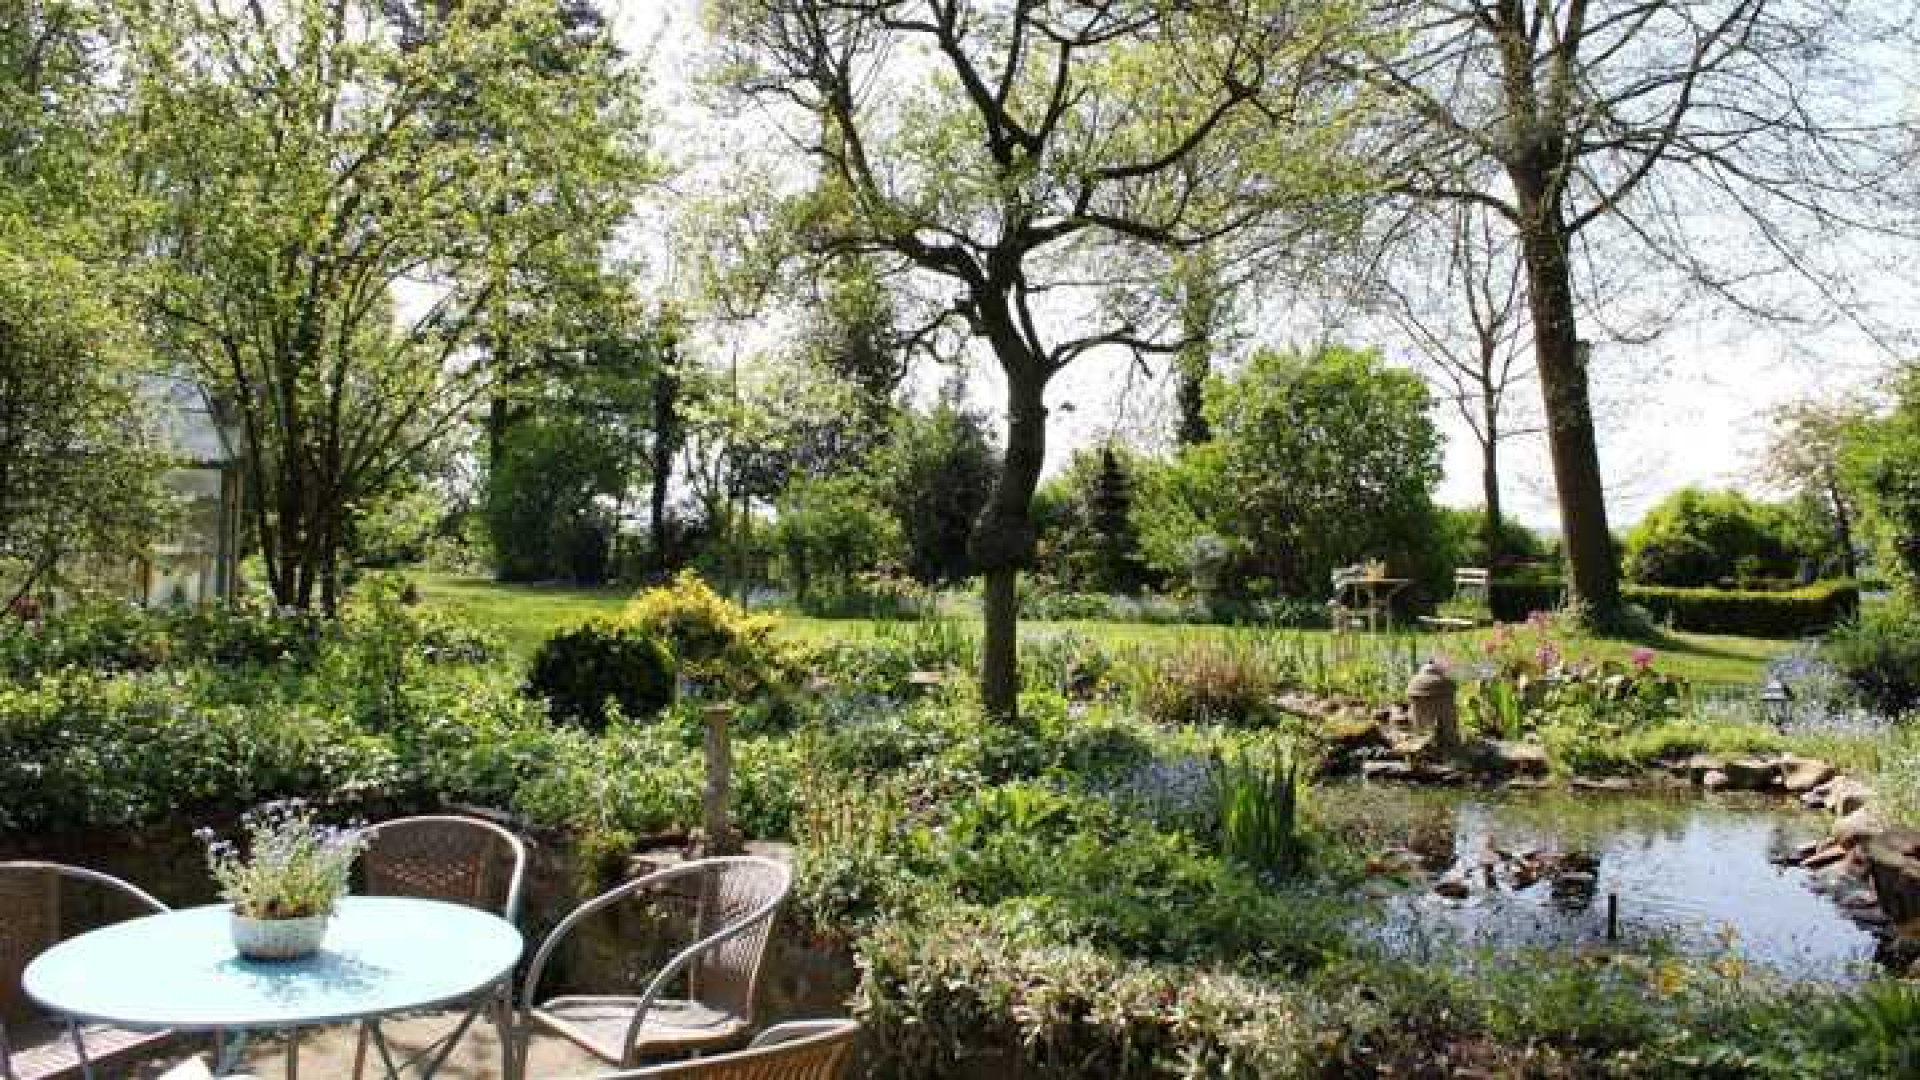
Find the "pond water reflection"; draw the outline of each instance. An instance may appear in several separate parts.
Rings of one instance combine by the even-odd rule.
[[[1617,898],[1618,945],[1633,950],[1658,943],[1694,955],[1735,954],[1751,968],[1788,979],[1849,982],[1870,974],[1877,939],[1810,886],[1807,872],[1776,862],[1823,835],[1828,819],[1761,797],[1703,799],[1687,792],[1573,793],[1558,791],[1447,790],[1351,784],[1324,789],[1319,805],[1328,824],[1378,847],[1402,852],[1401,888],[1382,889],[1377,936],[1395,950],[1424,951],[1440,945],[1508,947],[1607,948],[1610,897]]]

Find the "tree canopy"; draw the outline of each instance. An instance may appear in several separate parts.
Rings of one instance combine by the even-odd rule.
[[[1280,596],[1323,597],[1333,568],[1376,557],[1404,576],[1433,580],[1447,571],[1434,538],[1437,525],[1431,494],[1439,482],[1441,444],[1427,388],[1417,375],[1388,367],[1377,353],[1333,346],[1313,351],[1257,351],[1243,372],[1210,381],[1206,400],[1212,441],[1185,449],[1173,463],[1150,475],[1134,516],[1146,553],[1157,567],[1185,577],[1202,551],[1224,547],[1229,580],[1246,590],[1261,581]]]
[[[172,0],[133,10],[129,72],[140,184],[158,210],[155,309],[163,317],[168,351],[238,409],[251,448],[254,524],[275,598],[284,605],[333,607],[339,579],[338,557],[354,507],[378,493],[485,395],[489,370],[470,351],[538,323],[558,281],[599,273],[610,236],[646,173],[635,82],[604,30],[584,32],[549,0],[502,0],[409,10],[360,0],[298,0],[275,8]]]

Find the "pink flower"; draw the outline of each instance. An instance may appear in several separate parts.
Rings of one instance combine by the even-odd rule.
[[[1532,611],[1527,618],[1527,625],[1534,630],[1544,631],[1550,626],[1551,616],[1546,611]]]
[[[1550,642],[1540,645],[1534,657],[1542,668],[1553,668],[1560,662],[1561,656],[1558,648]]]
[[[1643,646],[1635,648],[1631,655],[1631,663],[1635,670],[1643,673],[1649,670],[1656,657],[1654,650]]]

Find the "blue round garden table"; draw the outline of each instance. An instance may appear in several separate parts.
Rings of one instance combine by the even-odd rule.
[[[514,925],[486,911],[444,902],[409,898],[348,897],[338,904],[320,952],[304,960],[273,962],[249,961],[237,955],[230,936],[230,908],[216,905],[153,915],[111,925],[65,941],[34,958],[22,976],[23,991],[40,1005],[71,1020],[139,1029],[226,1033],[296,1029],[363,1020],[472,1002],[461,1032],[491,999],[496,1005],[525,945]],[[397,1070],[382,1040],[378,1046],[390,1073]],[[446,1059],[443,1051],[421,1071],[427,1076]],[[233,1063],[222,1054],[222,1072]]]

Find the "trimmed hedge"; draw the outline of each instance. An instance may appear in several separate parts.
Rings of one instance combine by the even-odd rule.
[[[1624,592],[1629,601],[1646,609],[1659,621],[1685,631],[1777,638],[1793,638],[1823,631],[1849,619],[1859,610],[1859,587],[1852,581],[1831,581],[1786,591],[1746,591],[1640,586],[1628,586]]]
[[[1682,631],[1791,639],[1823,631],[1850,619],[1859,609],[1860,590],[1856,582],[1828,581],[1784,591],[1734,590],[1627,585],[1622,590],[1627,601],[1646,609],[1655,620]],[[1494,617],[1503,622],[1523,621],[1531,612],[1556,610],[1564,600],[1565,587],[1563,582],[1498,582],[1491,587],[1491,606]]]
[[[1489,607],[1494,618],[1501,622],[1522,622],[1535,611],[1557,611],[1562,604],[1566,586],[1559,580],[1516,581],[1496,580],[1490,586]]]

